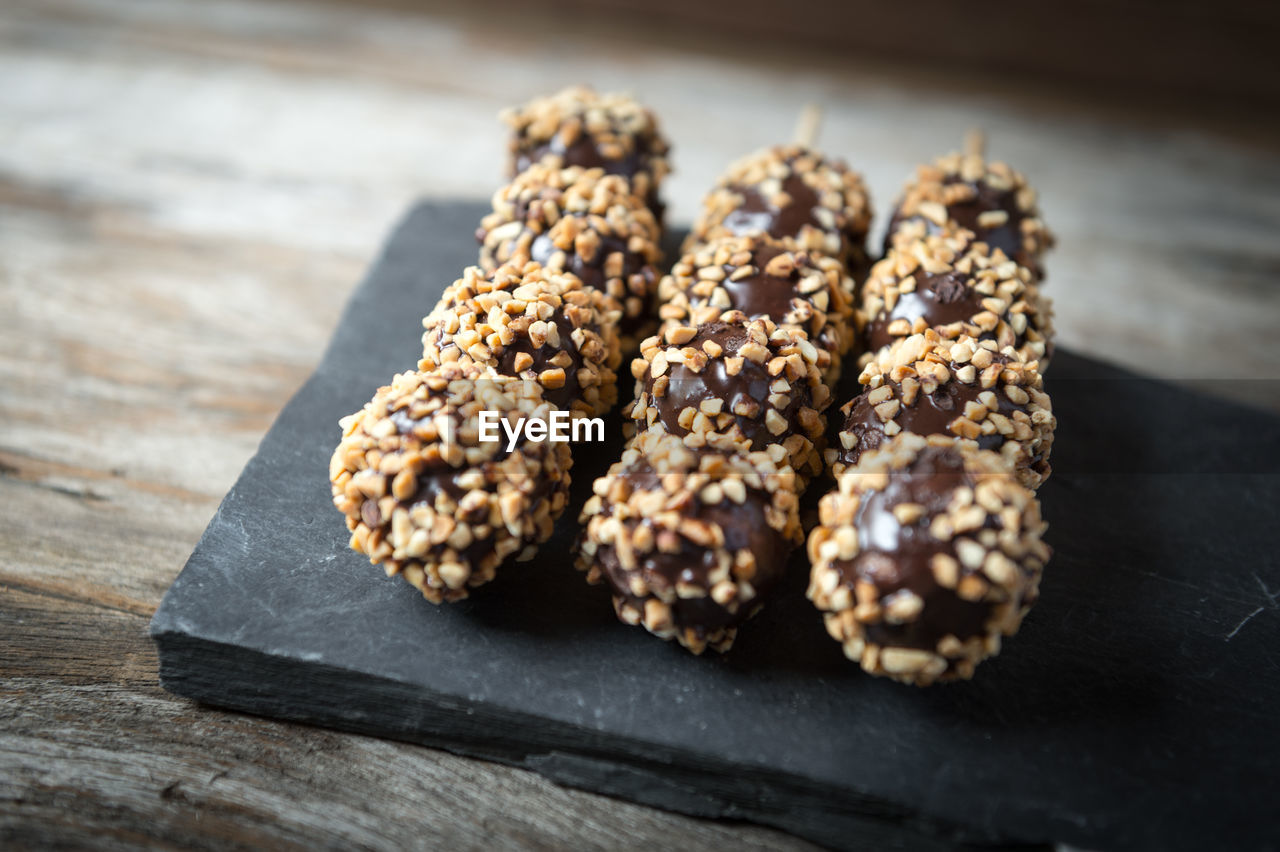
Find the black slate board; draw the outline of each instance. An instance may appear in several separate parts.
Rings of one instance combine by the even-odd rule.
[[[731,654],[698,658],[615,620],[603,589],[588,587],[570,565],[574,520],[567,515],[533,564],[511,566],[464,604],[437,608],[345,547],[347,535],[330,502],[326,475],[339,417],[359,408],[381,383],[416,360],[421,316],[475,252],[469,235],[483,209],[476,204],[436,204],[412,210],[354,296],[317,372],[284,410],[220,508],[152,622],[165,688],[210,704],[414,741],[523,766],[559,781],[686,813],[759,821],[832,846],[942,848],[956,845],[1068,843],[1093,848],[1157,849],[1274,848],[1280,840],[1275,807],[1280,778],[1277,507],[1280,503],[1280,419],[1060,351],[1048,381],[1060,422],[1052,479],[1041,492],[1056,554],[1046,572],[1040,603],[1015,639],[969,683],[918,690],[865,676],[843,657],[803,595],[805,569],[799,560],[784,595],[743,630]],[[575,455],[578,497],[618,450],[616,445]]]

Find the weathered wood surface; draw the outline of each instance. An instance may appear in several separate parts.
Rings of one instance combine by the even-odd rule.
[[[225,848],[232,845],[268,848],[609,848],[675,838],[695,849],[801,847],[806,845],[767,830],[696,820],[558,787],[530,773],[408,745],[214,711],[169,696],[155,685],[155,658],[142,616],[11,587],[0,593],[0,620],[6,637],[5,679],[0,688],[0,844],[12,849],[87,844],[117,847]]]
[[[885,3],[874,0],[790,0],[783,15],[776,3],[764,0],[558,0],[560,6],[606,6],[630,12],[636,22],[655,19],[672,28],[731,33],[773,44],[801,41],[809,50],[854,53],[865,60],[891,61],[905,57],[922,69],[947,73],[958,67],[1002,78],[1047,84],[1068,82],[1091,89],[1095,97],[1172,102],[1198,97],[1204,109],[1273,106],[1280,100],[1280,82],[1272,58],[1273,46],[1280,33],[1280,11],[1272,4],[1243,0],[1220,0],[1210,9],[1203,4],[1132,0],[1122,3],[1073,3],[1069,10],[1054,3],[1028,3],[1017,0],[987,0],[977,5],[946,0],[914,0],[908,3]]]
[[[1280,373],[1276,344],[1280,158],[1274,125],[1174,111],[1133,115],[1074,96],[876,67],[744,45],[642,36],[618,45],[587,19],[558,34],[516,14],[453,13],[297,3],[122,3],[88,0],[7,0],[0,20],[0,843],[400,845],[434,841],[459,846],[650,845],[675,837],[691,847],[794,844],[778,832],[692,820],[554,787],[530,774],[409,746],[259,720],[193,706],[159,691],[146,621],[261,434],[316,361],[345,298],[393,221],[415,196],[486,196],[501,178],[502,134],[492,116],[500,106],[578,79],[635,90],[657,108],[676,143],[678,172],[670,188],[674,219],[688,220],[704,187],[731,156],[789,135],[799,101],[816,99],[827,108],[821,143],[865,171],[882,212],[914,162],[958,143],[965,126],[984,125],[995,149],[1035,177],[1062,245],[1050,262],[1063,344],[1166,377],[1271,380]],[[1254,380],[1233,389],[1280,407],[1275,383]],[[457,270],[425,271],[445,282]]]

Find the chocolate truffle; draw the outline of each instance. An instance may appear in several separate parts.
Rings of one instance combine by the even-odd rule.
[[[585,528],[579,543],[578,565],[593,583],[603,580],[610,585],[618,618],[631,625],[642,624],[652,633],[666,640],[674,639],[696,654],[708,647],[725,652],[733,642],[739,625],[756,612],[784,574],[789,554],[804,538],[798,515],[794,472],[775,464],[766,453],[725,453],[705,448],[692,449],[670,434],[642,432],[604,476],[598,478],[580,519]]]
[[[918,222],[929,235],[961,227],[972,232],[993,250],[999,250],[1030,270],[1037,279],[1042,278],[1043,254],[1054,245],[1054,237],[1041,220],[1035,191],[1021,174],[1002,162],[987,162],[981,155],[952,153],[930,164],[918,167],[915,178],[909,182],[889,224],[884,245],[886,254],[901,234],[903,224]]]
[[[999,452],[1013,467],[1021,484],[1035,491],[1050,474],[1049,460],[1056,423],[1041,377],[1034,365],[1022,361],[1012,347],[1000,352],[994,341],[962,337],[955,341],[942,340],[934,330],[927,330],[924,334],[903,338],[880,352],[858,377],[864,392],[841,409],[845,419],[832,454],[831,468],[836,477],[859,462],[860,457],[901,432],[929,435],[939,434],[975,441],[980,448]]]
[[[538,380],[548,402],[576,414],[599,415],[609,410],[617,400],[616,370],[621,360],[616,326],[622,310],[614,299],[601,291],[584,286],[579,278],[569,273],[549,271],[533,262],[507,264],[488,274],[476,266],[465,269],[463,277],[448,287],[434,310],[423,321],[426,330],[423,336],[424,354],[419,366],[424,372],[443,364],[471,361],[489,366],[506,375]]]
[[[999,250],[975,241],[971,232],[959,230],[897,244],[872,270],[862,291],[858,322],[868,353],[859,361],[863,366],[876,351],[898,339],[933,328],[942,338],[952,340],[966,334],[979,340],[994,340],[1000,350],[1012,346],[1025,361],[1036,361],[1042,373],[1048,366],[1053,334],[1049,301],[1042,297],[1027,268],[1019,265]]]
[[[602,290],[622,305],[624,313],[619,326],[624,351],[634,351],[640,340],[653,332],[653,294],[659,275],[655,265],[660,261],[658,225],[642,200],[633,194],[627,180],[599,169],[560,169],[534,164],[493,196],[493,212],[483,219],[476,235],[481,245],[479,266],[491,272],[504,263],[536,261],[549,271],[570,271],[587,286]]]
[[[667,158],[669,144],[660,132],[654,115],[627,95],[613,93],[599,94],[587,86],[572,86],[550,96],[535,99],[522,107],[503,111],[499,117],[514,131],[508,145],[511,155],[510,176],[515,176],[537,162],[557,168],[573,166],[602,169],[630,180],[636,195],[644,199],[660,222],[663,207],[658,197],[659,186],[670,171]]]
[[[1051,552],[1042,539],[1045,528],[1034,493],[1019,484],[1009,464],[997,454],[951,438],[903,433],[862,457],[857,468],[840,475],[837,488],[820,500],[820,523],[809,536],[808,551],[812,565],[808,596],[823,613],[828,632],[843,645],[844,653],[870,673],[921,686],[937,681],[970,678],[979,661],[999,653],[1002,637],[1014,635],[1037,596],[1042,569]]]
[[[669,326],[661,336],[650,337],[641,344],[641,356],[632,362],[632,373],[637,379],[635,399],[628,412],[640,430],[655,430],[681,437],[690,448],[707,446],[724,451],[767,451],[776,464],[788,464],[804,477],[818,473],[822,466],[821,450],[829,392],[818,369],[818,351],[802,332],[777,326],[769,319],[749,319],[740,312],[727,312],[722,318],[696,326]]]
[[[781,326],[801,329],[819,349],[819,366],[829,387],[839,378],[842,356],[848,352],[854,341],[855,284],[841,263],[830,256],[790,249],[781,242],[767,236],[723,237],[700,247],[681,258],[659,285],[659,315],[665,325],[696,325],[716,319],[726,310],[738,310],[752,318],[766,317]]]
[[[861,280],[867,269],[866,237],[872,213],[863,180],[840,160],[830,160],[816,152],[797,145],[775,146],[753,154],[734,163],[705,198],[701,215],[695,222],[683,250],[687,253],[718,237],[764,234],[783,240],[796,249],[825,254],[842,262],[855,279]]]
[[[400,574],[434,604],[467,598],[469,588],[488,582],[507,557],[527,559],[550,534],[567,501],[571,461],[567,443],[522,441],[509,453],[505,434],[498,441],[482,441],[478,413],[490,410],[514,425],[520,417],[546,420],[554,408],[543,400],[539,383],[511,378],[471,365],[449,364],[432,373],[410,372],[398,375],[360,411],[341,420],[343,435],[329,468],[335,506],[345,515],[353,549],[368,555],[373,564],[383,564],[389,576]]]

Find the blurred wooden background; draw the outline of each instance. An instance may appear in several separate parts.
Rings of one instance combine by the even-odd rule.
[[[688,221],[703,190],[732,157],[789,136],[802,102],[825,106],[821,145],[866,173],[881,214],[915,163],[957,146],[966,127],[985,127],[992,151],[1031,175],[1062,245],[1048,262],[1062,344],[1157,375],[1222,385],[1222,391],[1279,409],[1280,146],[1275,6],[1240,2],[1053,5],[929,0],[893,6],[813,0],[788,4],[607,0],[537,6],[483,2],[452,8],[403,3],[6,0],[0,14],[0,843],[367,845],[555,846],[684,845],[693,848],[802,845],[771,830],[696,821],[553,786],[533,775],[424,749],[206,710],[160,691],[146,621],[267,425],[316,362],[344,301],[395,219],[415,197],[487,197],[502,179],[503,134],[497,109],[578,80],[632,91],[656,109],[675,145],[672,220]],[[458,270],[426,270],[443,286]]]
[[[555,0],[540,5],[589,14],[606,8],[622,19],[627,31],[686,32],[691,44],[707,43],[706,33],[736,37],[737,44],[881,62],[901,70],[1003,76],[1021,82],[1084,91],[1094,98],[1174,105],[1203,113],[1228,114],[1241,107],[1273,107],[1280,102],[1280,77],[1273,54],[1280,31],[1280,8],[1257,0],[1223,0],[1210,6],[1193,0],[1077,0],[1068,4],[1031,3],[1014,0],[913,0],[897,4],[863,0],[708,0],[694,4],[679,0]],[[482,0],[497,7],[528,5]]]

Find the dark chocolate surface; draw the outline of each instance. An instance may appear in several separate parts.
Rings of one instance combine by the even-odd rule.
[[[767,318],[776,323],[783,323],[799,301],[801,310],[808,299],[799,291],[802,273],[802,267],[795,267],[785,276],[770,275],[765,271],[771,261],[785,250],[780,246],[765,243],[757,245],[751,255],[750,264],[757,268],[757,273],[734,280],[730,277],[738,268],[728,263],[722,267],[727,275],[719,284],[729,298],[729,308],[741,311],[751,318]],[[814,344],[829,350],[836,358],[837,342],[834,331],[831,327],[816,326],[813,320],[804,327]],[[806,257],[806,253],[800,252],[798,257]]]
[[[553,346],[548,342],[536,347],[526,331],[534,320],[523,316],[516,318],[512,325],[520,329],[509,345],[499,347],[496,368],[503,374],[537,381],[543,371],[558,367],[564,371],[564,383],[555,388],[542,385],[543,398],[557,407],[569,409],[582,392],[578,375],[585,361],[573,338],[576,326],[565,310],[559,309],[546,321],[556,326],[560,340],[560,346]],[[427,330],[426,334],[441,351],[458,347],[441,324]],[[527,354],[533,363],[519,374],[515,368],[516,357]],[[561,357],[561,352],[568,356],[567,360]]]
[[[1017,189],[997,190],[984,181],[967,182],[957,175],[949,175],[943,180],[944,184],[968,183],[975,196],[968,200],[947,205],[948,217],[960,226],[974,232],[978,240],[986,243],[993,250],[998,249],[1021,264],[1029,267],[1039,275],[1039,258],[1030,257],[1023,247],[1022,223],[1026,217],[1017,204]],[[883,249],[886,253],[891,244],[893,235],[900,225],[908,221],[923,221],[929,234],[939,233],[944,229],[922,215],[904,216],[900,209],[894,212],[886,232]],[[981,227],[977,220],[984,212],[1004,210],[1009,215],[1004,224],[994,227]]]
[[[871,319],[865,331],[868,349],[875,351],[900,338],[888,333],[887,328],[895,320],[904,319],[911,323],[923,317],[929,327],[939,327],[958,322],[967,322],[984,310],[982,303],[984,297],[969,285],[967,275],[953,271],[937,274],[916,273],[917,285],[914,291],[899,295],[892,310]],[[994,333],[985,333],[979,339],[995,339]]]
[[[736,424],[743,437],[752,442],[753,449],[761,449],[774,439],[766,427],[763,415],[771,381],[765,365],[746,359],[737,375],[729,375],[724,362],[728,357],[738,357],[739,348],[751,339],[746,326],[726,324],[717,320],[699,326],[695,337],[683,346],[700,350],[704,342],[711,341],[721,346],[724,351],[721,357],[708,359],[706,365],[696,372],[681,364],[673,364],[667,369],[668,382],[664,395],[652,397],[651,407],[659,412],[659,419],[670,434],[682,436],[690,433],[677,422],[681,413],[687,407],[698,409],[703,401],[722,399],[724,413],[731,413],[736,405],[745,404],[759,410],[755,416],[734,415]],[[795,387],[792,394],[792,406],[799,408],[803,391]],[[652,395],[655,379],[647,372],[644,378],[646,392]]]
[[[779,208],[766,199],[756,187],[748,185],[735,185],[730,187],[731,191],[742,196],[743,201],[740,206],[726,216],[723,225],[735,235],[744,236],[760,230],[776,238],[797,238],[804,226],[809,225],[824,231],[813,212],[820,202],[818,195],[797,173],[791,173],[782,181],[782,190],[790,199],[786,206]]]
[[[595,138],[590,133],[582,132],[573,143],[567,146],[559,132],[548,141],[536,141],[525,137],[521,139],[512,160],[510,176],[514,177],[535,163],[546,162],[554,157],[562,168],[577,166],[585,168],[601,168],[607,173],[633,179],[639,172],[651,172],[653,152],[650,138],[635,135],[635,146],[620,157],[608,157],[600,150]],[[645,200],[660,223],[665,213],[665,205],[660,199],[657,186],[652,186]]]
[[[782,534],[767,524],[766,509],[773,499],[768,491],[748,487],[744,503],[738,507],[727,499],[709,506],[696,497],[684,506],[683,516],[719,526],[724,536],[724,547],[731,552],[748,549],[757,559],[756,573],[752,581],[762,601],[767,599],[785,572],[792,545]],[[613,592],[642,609],[645,600],[629,591],[632,573],[639,574],[652,590],[675,590],[678,583],[686,583],[704,589],[711,588],[710,575],[717,565],[715,548],[699,546],[681,536],[679,553],[670,553],[656,547],[643,555],[637,555],[637,565],[631,572],[623,567],[613,546],[600,545],[596,560]],[[705,632],[724,627],[738,625],[750,615],[754,606],[728,609],[707,596],[693,598],[677,598],[671,605],[673,623],[680,628],[691,627]],[[659,474],[643,458],[623,473],[632,491],[658,491],[662,489]],[[627,520],[630,529],[648,520]]]
[[[779,245],[759,244],[751,254],[751,263],[759,270],[754,274],[735,280],[727,277],[738,268],[728,264],[723,266],[727,276],[720,284],[730,298],[730,308],[740,310],[752,318],[766,317],[780,324],[793,307],[793,300],[799,296],[797,287],[801,272],[795,268],[785,277],[767,274],[764,270],[772,260],[784,251]]]
[[[575,250],[565,251],[565,264],[552,268],[561,268],[576,275],[588,286],[598,288],[605,282],[604,264],[610,255],[621,252],[623,256],[622,277],[626,278],[647,266],[643,256],[628,251],[626,240],[613,236],[602,236],[595,253],[588,259]],[[540,234],[532,240],[529,251],[530,258],[547,268],[550,259],[560,252],[547,234]]]
[[[779,239],[798,238],[805,226],[810,226],[823,233],[832,230],[821,224],[814,210],[821,206],[821,197],[797,172],[791,172],[782,180],[781,189],[790,198],[785,207],[777,207],[754,186],[749,184],[732,184],[726,188],[743,199],[741,203],[724,217],[722,226],[735,236],[745,236],[760,232]],[[865,249],[866,233],[851,229],[836,232],[844,246],[845,258],[851,275],[860,280],[866,275],[867,257]]]
[[[962,641],[983,633],[992,611],[991,603],[966,601],[936,583],[929,562],[937,552],[955,556],[953,543],[941,544],[929,534],[929,522],[935,517],[946,513],[954,491],[962,485],[972,487],[975,481],[965,473],[963,459],[955,449],[930,447],[923,450],[910,466],[890,476],[887,487],[864,495],[853,521],[859,540],[859,553],[852,561],[835,563],[851,590],[858,579],[875,584],[882,597],[906,588],[926,602],[922,616],[914,621],[897,625],[882,621],[866,626],[868,642],[933,651],[938,641],[950,633]],[[901,525],[891,510],[902,503],[914,503],[924,507],[925,515],[919,522]]]
[[[413,741],[523,766],[565,783],[683,812],[768,823],[835,847],[945,849],[955,844],[1066,844],[1099,849],[1261,849],[1280,844],[1273,792],[1280,783],[1280,559],[1274,516],[1280,501],[1280,418],[1059,351],[1046,382],[1060,423],[1054,448],[1055,475],[1041,491],[1054,557],[1046,568],[1039,604],[999,657],[980,666],[974,681],[919,690],[868,676],[844,657],[803,595],[807,574],[799,553],[775,603],[743,627],[730,654],[697,656],[616,621],[605,587],[588,587],[570,562],[576,515],[593,477],[619,456],[621,427],[611,429],[613,445],[575,450],[575,501],[535,561],[511,566],[461,604],[437,607],[346,548],[346,530],[329,500],[327,461],[341,434],[336,423],[419,355],[420,317],[475,253],[469,236],[485,205],[422,205],[402,224],[375,269],[355,292],[318,371],[284,410],[220,508],[152,622],[166,688],[211,704]]]
[[[903,405],[894,420],[905,431],[927,436],[936,434],[955,435],[948,427],[957,418],[962,416],[968,403],[977,401],[984,388],[977,382],[967,384],[953,380],[937,387],[933,393],[919,392],[911,405]],[[888,439],[885,433],[885,422],[877,415],[864,390],[853,400],[840,431],[853,433],[860,440],[853,448],[845,449],[838,439],[834,444],[841,462],[847,465],[855,465],[863,453],[876,449]],[[981,449],[999,450],[1006,439],[998,432],[978,436],[976,442]],[[1026,410],[1025,406],[1015,404],[997,387],[998,413],[1008,416],[1018,410]],[[890,380],[889,384],[895,388],[895,398],[902,400],[901,385]],[[993,356],[994,363],[1007,363],[1008,357],[998,353]],[[1032,463],[1042,472],[1045,468],[1044,461],[1037,456]]]
[[[605,269],[608,259],[615,254],[622,254],[621,272],[618,277],[629,286],[632,277],[638,274],[642,276],[647,295],[643,309],[645,315],[652,312],[652,294],[661,275],[643,254],[629,251],[627,240],[616,236],[602,236],[593,255],[588,259],[575,250],[563,251],[564,263],[557,267],[574,274],[587,286],[608,292]],[[546,267],[548,261],[562,251],[557,249],[549,236],[544,233],[532,239],[529,249],[530,258]],[[648,316],[630,316],[626,310],[619,323],[620,332],[633,335],[650,321]],[[628,292],[610,292],[617,299],[625,300],[632,294]]]
[[[647,139],[635,136],[636,146],[619,157],[608,157],[600,149],[595,138],[590,133],[582,132],[571,145],[565,145],[563,137],[558,133],[546,142],[534,142],[526,138],[522,140],[514,161],[513,176],[525,170],[534,163],[543,162],[552,157],[557,158],[562,167],[602,168],[608,173],[630,178],[638,173],[649,169],[650,153]]]

